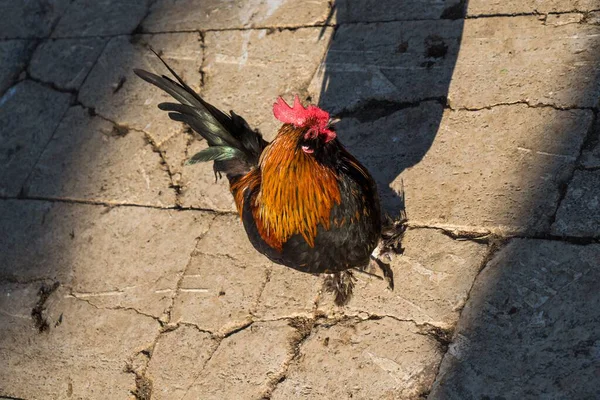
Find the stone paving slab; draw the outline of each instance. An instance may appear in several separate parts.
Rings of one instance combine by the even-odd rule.
[[[161,74],[168,73],[158,59],[146,46],[150,46],[162,56],[192,88],[198,91],[201,79],[199,69],[202,62],[202,45],[199,33],[179,33],[175,34],[140,35],[131,38],[120,36],[110,40],[79,93],[79,99],[86,107],[93,107],[98,114],[120,125],[148,133],[155,144],[158,145],[182,129],[182,125],[169,119],[167,113],[159,111],[156,107],[159,103],[173,100],[170,96],[139,78],[133,73],[133,68],[140,68]]]
[[[598,82],[600,71],[596,56],[600,50],[600,26],[579,23],[579,15],[576,20],[569,19],[569,15],[564,15],[557,19],[545,21],[536,16],[527,16],[508,18],[485,18],[465,20],[463,36],[460,45],[460,54],[453,74],[448,95],[450,105],[454,108],[481,108],[499,104],[526,102],[532,105],[547,104],[563,108],[597,106],[600,89]],[[565,18],[571,23],[560,23]],[[482,57],[482,50],[487,56]]]
[[[464,7],[460,5],[460,0],[441,1],[437,0],[407,0],[400,2],[385,0],[363,0],[359,1],[345,0],[337,0],[335,3],[336,9],[334,21],[339,24],[355,22],[373,22],[396,21],[430,20],[434,19],[445,18],[454,19],[462,15]]]
[[[600,170],[588,171],[579,171],[578,169],[569,185],[566,195],[561,204],[558,210],[555,221],[552,227],[552,233],[556,235],[561,235],[581,237],[591,237],[600,238]]]
[[[226,29],[292,27],[320,24],[325,22],[329,13],[331,5],[328,0],[318,0],[302,2],[291,0],[279,0],[275,1],[261,0],[252,0],[241,2],[233,0],[213,0],[205,1],[200,4],[195,0],[158,0],[151,5],[149,16],[143,20],[143,31],[150,32],[181,31]]]
[[[63,198],[110,203],[133,204],[143,204],[159,206],[174,206],[176,194],[171,187],[171,181],[159,153],[154,151],[143,133],[118,127],[100,117],[90,116],[88,111],[77,105],[68,111],[42,155],[25,187],[28,195],[47,198]]]
[[[0,95],[4,93],[12,84],[13,82],[24,69],[26,66],[27,61],[34,46],[32,41],[22,40],[9,40],[0,42]]]
[[[22,81],[8,90],[0,99],[0,141],[0,195],[7,196],[16,196],[20,191],[23,184],[68,107],[72,97],[66,93],[61,93],[31,81]]]
[[[414,107],[410,107],[381,116],[376,114],[374,109],[367,114],[345,117],[336,126],[336,131],[339,139],[368,169],[377,183],[382,204],[386,212],[393,216],[397,216],[403,206],[400,194],[390,186],[400,189],[399,185],[392,185],[396,181],[401,182],[399,176],[401,172],[419,163],[433,144],[439,129],[439,121],[444,112],[443,106],[436,101],[425,101]],[[413,210],[408,210],[411,215]]]
[[[323,286],[323,277],[300,272],[284,266],[278,265],[274,265],[271,270],[254,314],[259,318],[267,320],[298,317],[307,318],[311,318],[314,314],[316,310],[316,305],[320,297],[331,295],[321,293]]]
[[[580,167],[586,169],[593,169],[600,168],[600,120],[596,117],[594,124],[590,133],[590,138],[583,150],[581,155],[580,162]]]
[[[396,213],[394,194],[404,190],[407,215],[417,224],[460,227],[505,232],[549,231],[551,218],[558,204],[560,185],[569,178],[593,118],[592,112],[583,110],[560,111],[552,108],[535,108],[524,105],[500,106],[475,112],[445,110],[439,129],[426,116],[429,111],[435,112],[435,105],[424,103],[417,109],[406,109],[372,122],[361,122],[350,117],[339,123],[338,131],[343,141],[347,137],[349,146],[376,176],[388,210],[392,215]],[[389,135],[390,129],[395,129],[395,135]],[[423,154],[422,161],[414,157]]]
[[[192,326],[182,325],[173,330],[161,335],[152,353],[152,357],[149,363],[147,376],[153,383],[152,399],[160,400],[179,399],[183,397],[188,389],[196,382],[205,364],[216,349],[218,343],[209,333],[203,332]]]
[[[74,276],[72,287],[74,295],[101,307],[118,308],[133,308],[137,311],[159,318],[165,319],[171,305],[179,279],[188,263],[198,237],[202,236],[208,229],[212,216],[203,213],[137,209],[117,208],[94,218],[97,223],[75,236],[79,251],[72,260]],[[91,212],[102,213],[95,208]]]
[[[463,25],[463,21],[439,20],[441,21],[414,21],[342,25],[337,30],[322,67],[317,72],[311,82],[309,90],[312,100],[332,113],[337,114],[344,110],[351,110],[370,101],[418,102],[425,99],[445,97],[457,57]]]
[[[538,13],[542,14],[553,13],[576,12],[586,12],[600,9],[600,2],[596,0],[532,0],[528,1],[516,0],[468,0],[467,13],[468,16],[491,15],[501,14],[508,15],[513,15],[527,13]]]
[[[549,108],[534,108],[520,106],[502,106],[478,112],[446,112],[433,145],[418,165],[402,173],[399,178],[403,181],[406,194],[407,211],[413,219],[427,224],[480,227],[496,232],[548,232],[550,221],[558,203],[560,184],[566,182],[575,165],[580,148],[592,122],[592,112],[579,110],[559,111]],[[391,186],[397,190],[402,189],[401,182],[395,180]],[[439,188],[444,188],[444,195],[440,196]]]
[[[24,2],[8,0],[0,0],[0,12],[3,22],[0,26],[0,39],[9,38],[41,38],[49,35],[53,26],[66,11],[70,4],[71,0],[28,0]]]
[[[434,379],[439,361],[443,354],[436,341],[420,332],[411,322],[402,322],[389,318],[378,320],[369,320],[354,324],[344,322],[331,326],[324,324],[316,328],[314,333],[300,346],[300,355],[290,366],[285,378],[276,388],[271,398],[275,400],[296,398],[309,399],[418,399],[425,395]]]
[[[185,161],[193,155],[207,147],[207,143],[196,134],[179,133],[164,142],[159,148],[169,169],[172,174],[174,183],[180,187],[178,200],[182,206],[222,211],[236,212],[236,207],[230,192],[229,183],[225,176],[217,180],[215,174],[212,163],[200,163],[192,165],[184,165]]]
[[[274,137],[281,124],[273,117],[272,106],[279,95],[283,96],[290,103],[294,94],[304,94],[312,77],[324,56],[328,42],[333,32],[332,28],[301,28],[294,30],[271,31],[264,29],[248,31],[219,31],[205,33],[206,63],[204,69],[206,77],[202,92],[205,99],[225,111],[232,110],[246,118],[252,128],[258,128],[269,141]]]
[[[487,246],[470,241],[455,241],[438,230],[426,229],[412,229],[407,231],[402,242],[404,250],[402,255],[393,257],[390,263],[394,276],[395,289],[391,291],[385,281],[355,273],[357,281],[351,301],[343,308],[334,306],[332,296],[326,296],[319,302],[318,311],[332,318],[341,314],[361,316],[368,315],[390,316],[400,320],[410,320],[421,325],[426,323],[445,329],[452,329],[458,320],[459,314],[467,299],[469,291],[487,252]],[[265,290],[264,297],[269,295]],[[381,271],[373,271],[380,275]]]
[[[58,281],[70,288],[75,296],[98,307],[113,308],[134,308],[138,311],[159,318],[170,308],[178,280],[188,262],[197,238],[207,231],[211,217],[203,213],[187,211],[183,212],[124,207],[108,208],[89,205],[79,205],[30,201],[1,201],[0,205],[6,218],[1,218],[2,231],[12,233],[0,242],[4,250],[0,255],[0,273],[2,277],[20,281],[28,281],[34,279],[50,279]]]
[[[102,51],[108,39],[92,38],[78,39],[50,40],[43,43],[37,47],[29,65],[29,72],[33,78],[46,82],[51,83],[62,89],[71,90],[77,90],[81,85]]]
[[[285,321],[275,321],[271,322],[258,322],[253,324],[245,330],[224,339],[204,369],[183,397],[183,399],[214,399],[235,398],[241,395],[246,398],[251,399],[265,398],[271,388],[278,380],[280,375],[293,356],[293,343],[297,341],[298,331]]]
[[[52,35],[54,37],[76,37],[110,35],[128,34],[132,33],[146,14],[147,8],[148,0],[138,0],[134,1],[126,0],[74,0],[72,4],[61,18]]]
[[[0,317],[2,321],[0,327],[0,393],[11,398],[45,399],[58,398],[104,399],[108,398],[127,399],[135,388],[135,376],[124,371],[128,358],[150,346],[158,332],[159,324],[151,318],[126,310],[100,310],[85,302],[67,297],[64,288],[59,288],[45,301],[43,315],[49,326],[41,333],[33,324],[31,318],[32,311],[40,301],[39,291],[41,286],[39,282],[24,285],[3,283],[0,287]]]
[[[69,236],[71,232],[83,230],[88,221],[76,212],[67,215],[56,210],[64,209],[65,205],[57,205],[47,202],[34,201],[2,200],[0,204],[0,231],[7,233],[0,236],[0,246],[3,250],[0,254],[0,276],[2,280],[19,281],[29,281],[37,279],[45,279],[63,282],[71,280],[71,268],[68,262],[70,241]]]
[[[237,215],[219,216],[214,220],[208,233],[201,238],[182,279],[172,312],[172,323],[191,323],[204,330],[223,335],[251,322],[271,265],[270,261],[254,250],[247,238]]]
[[[211,225],[210,231],[199,241],[198,245],[181,283],[179,293],[176,298],[173,313],[173,323],[181,322],[192,323],[203,329],[216,333],[224,334],[255,319],[268,320],[297,317],[311,318],[322,286],[322,277],[301,273],[280,265],[274,265],[266,258],[254,250],[247,238],[242,223],[237,215],[217,217]]]
[[[478,277],[462,315],[451,346],[443,361],[439,375],[430,395],[429,399],[510,398],[527,398],[570,399],[597,398],[600,394],[597,383],[600,348],[598,319],[600,307],[597,285],[599,278],[598,261],[600,257],[600,245],[583,246],[553,241],[515,239],[498,253]]]
[[[582,160],[582,167],[592,169],[600,168],[600,145],[596,145],[593,149],[584,150]]]

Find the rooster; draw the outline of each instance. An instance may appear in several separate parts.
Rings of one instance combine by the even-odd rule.
[[[191,157],[185,164],[213,161],[215,174],[225,174],[247,235],[253,246],[272,261],[307,273],[327,273],[326,288],[335,293],[335,303],[342,306],[351,297],[354,279],[350,269],[364,271],[371,261],[371,255],[378,245],[382,233],[381,210],[376,184],[365,167],[345,149],[339,140],[327,112],[313,105],[304,108],[296,94],[291,107],[280,96],[273,106],[274,117],[283,123],[272,143],[264,140],[258,131],[252,130],[244,119],[232,111],[227,115],[207,102],[195,92],[161,59],[176,80],[138,69],[133,70],[139,77],[170,94],[178,103],[162,103],[157,106],[168,113],[171,119],[186,123],[206,140],[209,147]],[[378,262],[392,288],[391,270]]]

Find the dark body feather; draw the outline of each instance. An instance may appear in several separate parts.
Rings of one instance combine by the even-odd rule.
[[[332,207],[329,219],[329,229],[319,223],[312,247],[306,240],[303,235],[296,233],[284,243],[280,251],[267,244],[259,232],[257,221],[253,216],[252,201],[263,188],[259,185],[247,189],[244,195],[242,218],[248,237],[255,248],[273,261],[304,272],[317,273],[342,271],[351,268],[366,266],[381,236],[381,218],[378,194],[374,182],[364,167],[346,151],[336,139],[328,147],[327,155],[322,157],[316,156],[319,160],[335,170],[342,201]]]
[[[192,157],[189,162],[214,161],[215,171],[226,174],[246,231],[253,246],[260,252],[275,262],[307,273],[337,272],[366,266],[381,236],[381,217],[379,200],[375,183],[365,168],[335,139],[327,143],[313,143],[303,139],[305,131],[287,124],[282,127],[276,139],[270,144],[263,140],[259,133],[250,129],[244,119],[233,113],[227,115],[205,101],[193,91],[169,68],[179,83],[164,76],[160,77],[145,71],[135,70],[138,76],[164,90],[182,104],[164,103],[158,106],[167,111],[172,119],[186,123],[205,138],[210,147]],[[304,145],[314,146],[314,154],[307,154],[300,148]]]

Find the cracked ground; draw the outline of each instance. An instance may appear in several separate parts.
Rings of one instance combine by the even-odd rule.
[[[0,323],[0,399],[585,399],[600,398],[600,148],[600,1],[368,0],[264,1],[128,0],[0,0]],[[401,253],[390,256],[396,289],[373,276],[360,274],[350,304],[339,308],[322,288],[322,279],[270,263],[252,248],[243,231],[225,181],[216,182],[211,165],[182,166],[186,158],[207,146],[197,135],[156,108],[169,97],[134,76],[132,68],[166,72],[148,47],[155,49],[196,90],[221,109],[236,111],[271,140],[278,127],[270,108],[278,94],[289,100],[295,93],[339,116],[338,134],[342,142],[369,168],[377,181],[385,211],[396,219],[404,206],[408,217]]]

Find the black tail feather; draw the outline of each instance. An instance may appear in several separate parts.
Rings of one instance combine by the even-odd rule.
[[[232,137],[229,133],[223,134],[223,128],[220,124],[215,124],[214,119],[211,115],[208,115],[199,108],[185,104],[171,103],[159,103],[158,108],[164,111],[170,111],[168,115],[173,120],[187,123],[191,128],[200,133],[207,141],[210,146],[219,146],[228,145],[235,146],[239,145],[239,141]],[[220,131],[221,135],[214,133]]]
[[[230,180],[248,171],[257,164],[263,149],[268,144],[257,131],[253,131],[242,117],[232,112],[229,116],[205,101],[184,82],[175,72],[157,53],[152,50],[174,77],[176,78],[177,82],[166,76],[160,76],[141,69],[133,69],[139,77],[165,91],[181,104],[173,103],[159,103],[159,109],[169,112],[169,117],[174,120],[186,123],[203,137],[212,148],[208,151],[199,153],[190,160],[192,164],[201,161],[215,161],[215,168],[217,172],[225,172]]]

